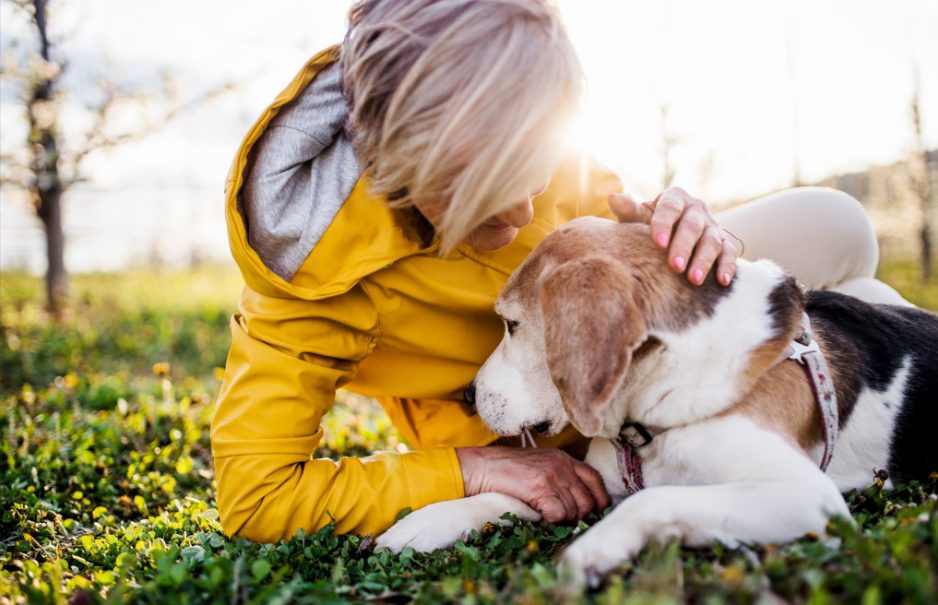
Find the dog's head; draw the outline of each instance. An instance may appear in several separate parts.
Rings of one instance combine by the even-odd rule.
[[[479,414],[489,427],[502,435],[515,435],[530,427],[548,435],[561,431],[569,420],[586,437],[617,431],[622,418],[607,418],[607,408],[622,386],[636,352],[648,338],[648,299],[643,295],[644,285],[633,264],[622,259],[624,236],[642,248],[640,255],[645,259],[649,253],[662,268],[661,252],[654,249],[646,232],[625,234],[627,227],[596,219],[580,219],[562,227],[546,238],[513,275],[496,302],[496,311],[504,318],[506,330],[502,341],[480,370],[475,383],[475,401]]]
[[[672,426],[700,420],[725,410],[753,388],[763,374],[781,359],[797,329],[805,298],[795,280],[770,260],[737,264],[737,280],[729,287],[720,286],[710,275],[701,286],[693,286],[681,275],[666,268],[666,252],[654,246],[645,225],[622,225],[590,217],[570,222],[545,238],[511,277],[495,304],[506,325],[505,337],[477,374],[474,402],[485,424],[502,435],[515,435],[529,428],[555,435],[570,421],[585,436],[615,437],[626,418],[653,425]]]

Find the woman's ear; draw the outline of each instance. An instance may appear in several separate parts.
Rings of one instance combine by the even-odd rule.
[[[539,301],[543,317],[547,362],[551,377],[561,396],[566,413],[576,428],[585,436],[598,436],[603,429],[603,411],[620,389],[630,364],[633,352],[646,338],[646,322],[635,299],[632,279],[625,266],[609,259],[594,257],[561,264],[542,279],[538,287]]]

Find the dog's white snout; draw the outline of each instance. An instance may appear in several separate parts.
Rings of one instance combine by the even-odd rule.
[[[529,317],[529,321],[521,321],[522,327],[511,334],[506,333],[502,341],[485,362],[476,376],[474,397],[476,408],[481,418],[490,429],[503,436],[515,436],[527,431],[544,435],[558,434],[567,425],[567,418],[558,392],[550,377],[542,339],[537,338],[538,322]],[[525,317],[524,313],[514,310],[506,315],[514,317]]]
[[[476,383],[475,398],[475,408],[480,417],[489,428],[503,436],[514,436],[519,434],[524,428],[525,423],[515,415],[517,409],[505,394],[488,388],[484,383]]]

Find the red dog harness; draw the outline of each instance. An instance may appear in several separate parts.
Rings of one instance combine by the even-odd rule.
[[[839,414],[837,400],[826,361],[814,336],[807,313],[802,313],[799,333],[789,345],[787,359],[795,360],[804,367],[815,397],[815,401],[822,418],[824,442],[824,449],[819,465],[822,471],[826,470],[831,459],[839,428]],[[628,496],[644,488],[642,472],[642,460],[638,450],[652,441],[655,435],[667,429],[653,431],[641,424],[628,422],[621,429],[618,438],[613,441],[617,454],[618,465]]]

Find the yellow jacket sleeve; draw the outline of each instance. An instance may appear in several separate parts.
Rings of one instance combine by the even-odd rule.
[[[437,448],[405,453],[379,453],[365,458],[315,459],[311,457],[323,436],[320,419],[333,404],[336,390],[353,377],[359,361],[373,349],[378,329],[377,313],[360,284],[343,295],[315,301],[265,296],[246,287],[231,325],[232,342],[211,432],[218,489],[217,498],[223,528],[228,535],[240,535],[259,542],[271,542],[294,535],[299,528],[312,532],[334,520],[338,533],[378,534],[393,523],[398,512],[406,507],[417,509],[432,502],[464,496],[459,464],[453,448]]]

